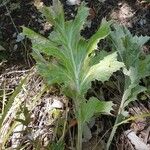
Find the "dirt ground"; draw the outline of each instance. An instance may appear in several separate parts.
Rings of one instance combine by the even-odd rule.
[[[0,13],[0,43],[6,50],[3,54],[9,62],[7,63],[17,62],[15,63],[25,62],[27,66],[33,64],[29,55],[30,51],[30,45],[28,41],[24,41],[17,35],[22,31],[21,26],[29,27],[34,30],[47,36],[50,30],[46,23],[43,21],[42,17],[34,5],[34,1],[26,0],[22,1],[16,0],[11,0],[11,2],[7,2],[5,6],[1,4],[0,7],[1,10]],[[90,9],[89,24],[82,33],[84,37],[88,38],[96,31],[100,24],[103,17],[105,17],[110,20],[111,19],[124,25],[128,27],[133,34],[142,35],[150,35],[150,6],[148,3],[144,3],[138,0],[138,1],[134,0],[130,1],[116,0],[107,0],[104,2],[100,2],[100,0],[86,0],[87,5],[91,8]],[[78,6],[71,6],[67,5],[65,0],[62,0],[65,9],[66,19],[70,19],[74,17],[76,10]],[[50,0],[43,0],[44,4],[49,5],[52,3]]]

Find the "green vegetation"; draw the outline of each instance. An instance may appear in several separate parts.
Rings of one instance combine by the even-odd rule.
[[[88,100],[85,98],[88,91],[91,87],[91,82],[96,80],[100,81],[104,84],[109,80],[111,76],[119,77],[118,81],[122,86],[118,87],[121,93],[121,99],[119,99],[120,105],[117,111],[116,120],[114,124],[105,149],[109,150],[113,139],[118,127],[119,126],[137,118],[141,118],[150,117],[149,113],[142,114],[135,116],[130,116],[127,109],[126,109],[129,104],[137,99],[138,94],[142,93],[146,94],[150,91],[146,77],[150,76],[150,55],[146,55],[142,50],[143,45],[149,41],[150,37],[146,36],[133,36],[126,27],[113,24],[112,21],[107,21],[103,19],[100,26],[94,35],[87,39],[81,36],[81,32],[83,29],[89,14],[89,8],[86,7],[85,3],[82,3],[78,8],[77,14],[73,20],[65,20],[64,11],[62,6],[59,0],[54,0],[52,7],[41,6],[39,9],[47,22],[53,26],[53,30],[47,38],[26,27],[23,27],[23,34],[32,40],[32,54],[36,62],[36,66],[40,75],[44,78],[45,84],[39,93],[33,97],[32,105],[34,105],[36,100],[40,98],[43,93],[47,91],[50,85],[58,85],[63,94],[73,101],[73,111],[77,121],[78,131],[77,129],[76,150],[82,150],[82,140],[84,129],[91,120],[94,115],[112,115],[113,107],[114,106],[113,101],[109,100],[106,101],[102,98],[98,98],[91,96]],[[18,94],[22,91],[24,83],[26,85],[28,74],[20,83],[11,96],[6,98],[5,86],[2,90],[2,107],[0,115],[0,133],[2,134],[5,129],[6,121],[10,113],[13,114],[13,109],[11,109],[16,99],[16,108],[13,120],[10,127],[7,127],[8,130],[6,135],[0,137],[0,148],[5,149],[9,143],[9,138],[18,124],[22,124],[26,127],[25,132],[31,132],[27,125],[30,123],[31,111],[25,105],[21,106],[22,102],[17,99]],[[64,138],[66,133],[67,123],[67,117],[61,122],[63,130],[60,134],[62,134],[61,138],[56,141],[50,141],[46,149],[65,149],[65,143]],[[106,52],[105,50],[97,51],[98,47],[98,42],[107,38],[110,42],[111,52]],[[43,145],[36,139],[32,139],[30,142],[35,149],[39,149]],[[21,143],[18,149],[24,149],[29,145],[25,143]],[[140,84],[141,79],[147,83],[147,87]],[[17,117],[21,114],[25,115],[23,118]],[[5,50],[0,45],[0,52]],[[59,116],[59,112],[55,114]],[[56,128],[59,130],[58,124]]]
[[[32,40],[33,55],[37,63],[37,66],[40,73],[46,80],[48,84],[52,84],[56,83],[60,85],[64,93],[69,97],[73,99],[75,107],[74,111],[78,122],[78,130],[77,149],[80,150],[82,149],[82,134],[84,126],[90,119],[95,113],[105,113],[109,114],[112,109],[112,102],[105,102],[92,97],[87,101],[84,97],[87,91],[90,87],[91,81],[96,79],[103,82],[108,80],[112,74],[114,72],[118,70],[125,65],[121,62],[117,61],[117,53],[113,53],[103,58],[95,65],[93,61],[94,57],[94,51],[96,48],[99,41],[109,35],[110,31],[110,22],[103,20],[101,26],[98,30],[89,40],[85,40],[80,34],[80,32],[86,19],[88,15],[88,8],[85,7],[85,4],[82,3],[78,10],[78,12],[75,19],[70,21],[65,21],[64,17],[64,13],[61,5],[59,1],[55,2],[52,8],[42,7],[41,11],[48,21],[54,25],[54,31],[50,35],[48,39],[43,37],[42,36],[27,28],[23,27],[23,33]],[[40,54],[42,53],[47,56],[46,59]]]
[[[124,117],[127,117],[127,113],[124,109],[130,102],[134,101],[139,93],[146,91],[146,88],[139,85],[140,79],[145,77],[150,74],[150,56],[143,56],[146,58],[142,59],[140,57],[142,53],[141,49],[142,45],[146,43],[149,39],[149,37],[138,36],[132,36],[130,32],[124,27],[114,26],[114,31],[110,34],[115,49],[119,52],[117,53],[115,52],[104,57],[100,59],[98,63],[95,64],[95,59],[98,57],[95,57],[94,51],[97,47],[97,43],[102,39],[106,38],[110,33],[110,23],[105,20],[102,21],[101,26],[98,30],[89,40],[85,40],[80,34],[80,32],[86,19],[88,15],[88,8],[83,4],[79,7],[77,15],[75,19],[70,21],[65,21],[64,17],[64,13],[61,5],[59,1],[55,1],[54,6],[50,8],[44,6],[41,10],[48,21],[54,25],[54,31],[50,35],[48,39],[43,37],[42,36],[27,28],[23,27],[23,33],[28,36],[32,40],[33,54],[36,61],[38,69],[41,75],[46,79],[47,83],[52,84],[56,83],[60,85],[64,93],[69,97],[73,99],[75,107],[74,111],[76,115],[78,122],[78,137],[77,148],[78,150],[82,149],[82,135],[84,124],[88,122],[92,116],[96,113],[105,113],[109,114],[112,109],[112,102],[105,102],[92,97],[87,101],[84,97],[85,94],[90,87],[91,81],[96,79],[103,82],[108,80],[113,73],[123,67],[124,79],[124,90],[120,106],[116,120],[115,124],[110,137],[107,144],[107,149],[109,149],[110,144],[117,128],[115,125],[122,121]],[[46,60],[41,53],[45,54],[48,58]],[[117,59],[117,55],[118,53],[121,63]],[[97,55],[102,55],[101,53]]]
[[[115,49],[117,49],[120,59],[125,65],[123,72],[125,76],[124,79],[123,95],[122,97],[121,104],[120,104],[116,120],[114,126],[107,144],[107,148],[108,150],[112,140],[117,128],[116,124],[120,123],[124,118],[128,116],[128,112],[124,110],[128,105],[129,103],[134,101],[137,100],[137,95],[142,92],[145,92],[147,89],[139,84],[140,80],[150,75],[150,55],[147,56],[143,54],[142,50],[142,47],[150,38],[146,36],[145,37],[141,36],[133,36],[126,27],[116,26],[115,24],[114,29],[114,30],[111,34],[111,38]]]

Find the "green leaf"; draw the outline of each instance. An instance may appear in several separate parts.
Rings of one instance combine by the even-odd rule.
[[[115,30],[111,33],[111,37],[114,45],[117,50],[118,50],[120,58],[121,58],[122,62],[124,62],[125,66],[124,73],[126,77],[125,84],[126,82],[125,90],[122,100],[124,105],[122,106],[125,107],[131,102],[137,99],[137,95],[141,92],[145,91],[147,89],[146,88],[139,85],[140,79],[150,75],[150,55],[146,56],[146,58],[144,59],[142,59],[139,57],[142,52],[142,47],[150,38],[150,37],[146,36],[133,36],[127,28],[122,26],[114,25]]]
[[[83,4],[79,7],[77,15],[74,21],[70,21],[65,23],[65,30],[63,30],[63,25],[61,24],[56,20],[56,21],[59,25],[58,27],[56,24],[55,29],[56,29],[53,33],[51,37],[54,37],[54,39],[48,39],[42,36],[27,28],[23,27],[23,33],[32,39],[32,44],[34,52],[35,50],[34,57],[37,61],[41,61],[38,64],[40,72],[48,81],[49,79],[48,83],[53,83],[58,81],[60,84],[61,77],[56,77],[55,71],[59,71],[57,75],[63,75],[62,80],[62,84],[64,80],[65,81],[70,85],[70,81],[73,81],[73,85],[72,83],[71,86],[75,87],[77,82],[81,82],[83,76],[89,66],[88,64],[87,57],[88,52],[87,51],[87,46],[91,46],[97,42],[101,39],[103,39],[109,34],[110,30],[109,25],[110,27],[110,23],[109,23],[104,20],[103,19],[102,26],[98,31],[89,41],[87,45],[87,41],[83,39],[80,35],[80,31],[82,28],[88,14],[88,8],[85,7],[85,4]],[[58,63],[54,66],[46,65],[44,68],[44,66],[47,62],[43,60],[43,56],[39,53],[43,53],[47,55],[55,57]],[[88,82],[89,83],[93,80],[99,78],[101,79],[101,75],[97,78],[98,74],[95,78],[91,78]],[[104,74],[103,73],[103,78],[107,79],[109,75],[106,74],[106,78]],[[94,68],[94,67],[89,71],[93,74]],[[64,79],[65,74],[68,78]],[[47,74],[52,74],[52,71],[54,75],[49,75]],[[51,68],[56,68],[54,69],[49,69]],[[105,69],[103,68],[102,72]],[[88,57],[89,61],[90,57]],[[64,72],[61,70],[65,70]]]
[[[46,63],[39,63],[41,62],[37,63],[37,66],[40,74],[45,78],[49,85],[50,84],[54,84],[56,83],[61,84],[63,83],[69,85],[71,81],[72,82],[73,82],[71,78],[69,77],[68,73],[63,67],[50,63],[44,64]]]
[[[53,5],[50,7],[48,7],[44,6],[39,9],[42,13],[48,22],[56,26],[59,26],[60,23],[63,27],[64,25],[64,13],[63,8],[59,0],[53,0]]]
[[[86,19],[88,15],[88,9],[83,2],[79,7],[77,14],[74,20],[65,21],[64,16],[63,8],[58,0],[54,0],[53,5],[49,8],[44,6],[42,11],[45,17],[48,21],[54,25],[51,35],[47,38],[44,37],[27,28],[23,27],[23,33],[29,37],[32,41],[33,54],[36,61],[39,73],[43,76],[46,80],[48,84],[59,84],[64,93],[69,97],[73,99],[75,106],[75,113],[77,114],[78,124],[78,149],[82,149],[82,139],[83,123],[88,122],[91,117],[96,113],[106,113],[110,114],[110,110],[112,110],[112,102],[104,102],[100,101],[95,98],[91,98],[88,102],[83,98],[85,93],[90,87],[91,81],[97,79],[103,81],[103,82],[109,79],[112,74],[113,73],[125,65],[117,60],[117,53],[114,53],[105,57],[104,56],[97,58],[96,62],[92,61],[91,53],[93,54],[98,44],[99,40],[104,39],[110,32],[110,23],[105,20],[102,21],[101,26],[95,34],[88,40],[83,38],[80,33]]]
[[[5,51],[6,49],[2,46],[0,44],[0,51]]]
[[[142,92],[146,91],[146,88],[137,84],[133,85],[134,84],[131,84],[128,89],[124,92],[123,99],[125,94],[127,97],[124,104],[124,109],[127,105],[128,106],[129,103],[134,101],[137,100],[137,95]]]
[[[143,78],[150,75],[150,55],[146,56],[147,57],[143,60],[140,60],[139,63],[140,64],[136,67],[139,69],[137,69],[139,73],[139,78]]]
[[[112,109],[113,103],[111,102],[107,102],[101,101],[96,98],[92,97],[91,99],[90,97],[90,100],[82,104],[82,122],[84,123],[90,121],[90,118],[94,116],[94,114],[98,113],[109,114],[110,114],[110,112]]]
[[[87,73],[85,73],[85,76],[84,76],[82,84],[83,88],[89,87],[89,83],[94,80],[96,79],[101,81],[103,82],[109,80],[110,76],[115,72],[121,68],[125,66],[124,65],[122,62],[117,61],[117,53],[113,53],[107,56],[97,64],[92,66],[92,68],[91,66]]]
[[[115,48],[119,53],[119,55],[121,59],[125,64],[127,69],[131,68],[130,67],[130,66],[135,67],[136,64],[138,64],[139,58],[139,56],[142,52],[141,48],[150,38],[150,37],[146,36],[133,36],[127,28],[123,26],[115,25],[114,26],[114,31],[110,34],[111,36],[112,41]]]
[[[23,29],[23,34],[25,35],[32,40],[33,47],[37,48],[37,47],[39,48],[39,52],[43,52],[49,55],[54,55],[54,57],[56,53],[56,58],[57,56],[58,58],[57,53],[61,53],[57,47],[57,45],[53,42],[39,34],[28,28],[24,27],[22,27]]]
[[[114,30],[111,34],[111,38],[115,49],[117,49],[119,56],[120,60],[125,64],[124,70],[125,78],[124,84],[125,83],[123,96],[121,102],[116,119],[115,124],[113,127],[113,128],[107,143],[107,147],[106,149],[108,150],[109,148],[117,128],[116,124],[120,124],[123,118],[122,119],[122,115],[126,117],[127,112],[126,114],[125,108],[129,103],[134,101],[137,100],[137,95],[140,93],[145,91],[147,89],[144,87],[139,85],[140,79],[146,76],[150,75],[150,71],[149,67],[150,67],[149,55],[146,59],[142,60],[141,60],[140,56],[142,52],[142,47],[150,38],[150,37],[146,36],[145,37],[141,36],[133,36],[127,28],[122,26],[114,25]]]
[[[44,7],[40,8],[40,11],[46,19],[50,24],[55,24],[55,15],[53,9],[50,7],[42,6]]]
[[[112,52],[109,52],[109,53],[103,50],[102,51],[98,52],[100,51],[94,51],[94,52],[90,54],[90,60],[89,65],[92,66],[99,63],[99,61],[103,59],[110,54],[112,54]]]
[[[96,33],[89,39],[88,44],[88,49],[87,47],[88,51],[88,56],[93,50],[97,49],[97,45],[99,41],[105,38],[109,35],[111,30],[110,27],[111,22],[107,22],[105,19],[103,19],[100,27]]]
[[[47,150],[64,150],[65,149],[65,145],[63,141],[61,141],[57,142],[49,143],[47,147],[46,146]]]
[[[80,32],[83,27],[84,24],[89,13],[87,12],[89,12],[89,8],[85,7],[85,3],[83,3],[79,6],[77,14],[74,20],[68,21],[65,23],[65,31],[67,39],[68,44],[76,50],[77,50],[78,43],[81,39],[81,37]]]
[[[64,50],[60,50],[59,46],[55,43],[48,39],[35,32],[28,28],[24,27],[23,26],[23,31],[24,35],[25,35],[32,40],[32,47],[36,54],[37,53],[43,53],[49,56],[52,56],[56,58],[59,62],[60,63],[64,65],[67,65],[68,70],[72,71],[71,70],[70,61],[70,57],[67,57],[68,54],[69,53]]]

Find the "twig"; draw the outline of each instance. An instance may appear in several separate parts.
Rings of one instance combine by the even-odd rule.
[[[0,78],[1,78],[6,75],[9,75],[17,73],[25,73],[30,71],[32,69],[27,69],[29,70],[17,70],[8,72],[1,75],[0,74]]]

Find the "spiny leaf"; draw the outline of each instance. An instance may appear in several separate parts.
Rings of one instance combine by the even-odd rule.
[[[139,73],[139,78],[143,78],[150,75],[150,55],[146,56],[147,57],[143,60],[140,60],[139,63],[140,64],[136,67],[139,69],[137,69]]]
[[[114,29],[115,29],[111,34],[112,41],[119,54],[120,58],[120,59],[125,65],[124,69],[125,79],[125,84],[123,96],[121,102],[120,108],[119,108],[116,120],[109,138],[108,140],[106,149],[108,150],[109,148],[117,128],[116,124],[120,123],[123,120],[119,118],[122,118],[122,115],[125,115],[125,107],[128,106],[129,103],[134,101],[137,100],[137,95],[141,92],[145,91],[147,89],[144,87],[139,85],[140,79],[146,76],[150,75],[150,68],[149,70],[150,62],[148,56],[145,60],[141,60],[140,58],[140,54],[142,53],[141,47],[142,49],[143,44],[145,44],[150,38],[150,37],[146,36],[145,37],[141,36],[133,36],[127,28],[122,26],[114,25]]]
[[[124,66],[124,64],[118,61],[117,60],[117,53],[113,53],[113,54],[107,56],[97,64],[91,67],[87,75],[87,77],[94,78],[91,80],[96,79],[97,79],[103,82],[109,79],[113,72],[117,71],[118,70],[122,67]]]
[[[109,113],[112,108],[112,102],[101,102],[94,98],[87,102],[84,98],[84,93],[82,93],[82,87],[87,90],[90,86],[90,82],[95,79],[99,79],[103,81],[108,80],[112,73],[120,69],[124,65],[117,61],[117,54],[115,53],[106,57],[97,64],[91,67],[89,63],[90,58],[88,54],[91,53],[94,47],[100,39],[104,39],[110,32],[110,23],[103,21],[102,26],[94,36],[90,38],[90,41],[86,40],[81,37],[80,32],[87,17],[88,13],[88,8],[85,7],[85,4],[81,4],[81,6],[79,7],[77,15],[73,21],[65,21],[61,19],[62,23],[58,20],[57,15],[55,17],[55,12],[58,13],[58,17],[60,15],[59,11],[54,11],[50,18],[52,18],[54,22],[54,30],[51,37],[49,35],[49,39],[45,38],[31,30],[23,27],[23,31],[25,35],[32,39],[33,48],[34,52],[34,58],[36,59],[39,72],[45,78],[49,84],[57,83],[61,85],[66,94],[75,100],[76,107],[81,104],[78,109],[77,112],[81,110],[82,114],[78,119],[82,119],[82,123],[86,122],[96,113]],[[44,54],[55,57],[53,62],[53,58],[48,57],[48,59],[43,60],[43,56],[40,53]],[[82,97],[76,100],[76,96]],[[84,103],[82,100],[83,97]],[[50,39],[54,37],[54,39]],[[83,116],[83,118],[80,117]]]
[[[39,63],[38,64],[37,63],[38,69],[41,75],[45,78],[48,83],[48,84],[59,83],[59,84],[63,83],[63,79],[65,83],[66,79],[68,81],[67,79],[67,75],[64,71],[64,69],[62,69],[56,65],[50,64],[46,64],[48,65],[40,63]]]
[[[146,58],[144,59],[142,59],[139,57],[142,52],[141,47],[142,49],[143,44],[145,44],[150,38],[150,37],[146,36],[133,36],[127,28],[115,25],[115,27],[114,25],[115,31],[111,33],[112,40],[114,43],[114,45],[117,49],[121,58],[125,65],[125,67],[124,72],[127,77],[125,82],[126,84],[124,95],[123,94],[124,107],[126,106],[132,101],[136,100],[137,98],[136,99],[137,94],[146,90],[147,89],[139,85],[140,79],[150,75],[150,55],[146,56]]]
[[[93,50],[97,49],[97,45],[99,41],[105,38],[109,35],[111,30],[110,27],[111,22],[108,22],[104,19],[103,19],[100,27],[96,33],[89,39],[88,44],[88,54],[90,54]]]
[[[130,85],[128,89],[124,92],[124,96],[125,94],[127,96],[126,100],[124,104],[124,109],[127,105],[128,106],[129,103],[135,101],[137,99],[137,95],[140,93],[145,91],[146,89],[146,88],[137,84],[133,85],[134,84]]]
[[[111,102],[107,102],[101,101],[96,98],[92,97],[91,99],[90,97],[90,100],[82,104],[82,122],[84,123],[89,121],[91,117],[93,117],[94,114],[99,113],[103,113],[110,114],[110,112],[112,109],[113,103]]]
[[[115,48],[116,48],[119,53],[119,55],[121,59],[125,64],[128,70],[130,66],[135,67],[139,60],[139,56],[141,52],[142,53],[141,47],[150,39],[150,37],[146,36],[133,36],[127,28],[123,26],[114,25],[114,29],[116,29],[110,34]]]
[[[76,16],[74,20],[68,21],[65,23],[65,31],[67,39],[67,41],[76,51],[77,49],[78,43],[82,37],[81,38],[80,32],[83,27],[84,24],[88,15],[89,10],[86,6],[85,8],[85,4],[83,2],[78,9],[78,11]],[[74,52],[76,52],[75,50]]]
[[[93,67],[90,67],[89,71],[86,73],[84,79],[83,77],[83,81],[82,84],[84,88],[88,86],[91,81],[96,79],[101,81],[103,82],[109,80],[109,79],[111,75],[122,67],[124,67],[124,64],[121,62],[117,61],[117,53],[112,53],[114,54],[111,54],[107,56],[97,64],[92,66]]]
[[[112,52],[109,52],[109,53],[103,50],[102,51],[98,52],[100,51],[97,51],[93,53],[91,53],[90,58],[90,63],[89,61],[90,66],[92,66],[99,63],[99,61],[103,59],[110,54],[112,54]]]
[[[65,65],[66,63],[68,67],[71,71],[71,66],[68,65],[70,65],[69,61],[70,63],[70,57],[69,60],[67,56],[68,54],[69,53],[63,50],[60,49],[62,48],[57,45],[59,44],[57,44],[37,33],[28,28],[24,27],[23,26],[23,31],[24,35],[27,35],[32,41],[32,47],[35,52],[42,53],[46,54],[46,55],[55,57],[60,63]]]
[[[54,25],[58,25],[57,21],[58,22],[62,25],[65,25],[63,24],[64,22],[64,13],[63,8],[59,0],[53,0],[53,6],[49,7],[43,6],[40,8],[39,9],[44,16],[48,22]]]
[[[46,46],[50,48],[48,49],[53,49],[58,50],[56,46],[58,46],[56,44],[43,36],[39,34],[28,28],[23,26],[22,29],[23,27],[23,34],[25,35],[32,40],[32,44],[34,44],[34,43],[38,45],[39,47],[41,44],[41,47],[45,45],[48,45]]]
[[[66,95],[70,97],[74,100],[76,115],[77,113],[78,125],[78,137],[79,145],[77,149],[81,149],[82,138],[83,124],[88,121],[95,113],[109,113],[112,108],[112,102],[102,102],[94,98],[90,99],[88,102],[83,98],[85,93],[90,87],[90,81],[97,79],[103,81],[108,80],[112,73],[118,70],[123,67],[123,63],[117,61],[117,55],[118,54],[114,53],[106,57],[98,63],[92,66],[90,63],[90,55],[97,46],[98,40],[104,39],[110,32],[110,22],[103,20],[101,26],[98,30],[89,40],[85,40],[80,34],[80,32],[86,19],[88,15],[88,8],[82,3],[78,9],[78,13],[74,20],[65,21],[64,17],[64,13],[61,5],[58,0],[52,2],[55,5],[50,8],[43,7],[43,11],[44,15],[48,21],[54,25],[54,30],[49,38],[45,38],[31,30],[23,27],[23,33],[32,39],[32,44],[34,52],[34,58],[36,59],[39,72],[45,78],[50,85],[55,83],[60,84]]]

